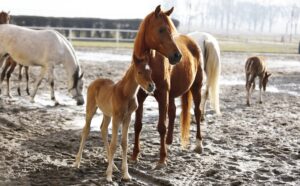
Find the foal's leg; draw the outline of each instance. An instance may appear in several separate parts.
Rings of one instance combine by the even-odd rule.
[[[262,77],[259,77],[259,87],[260,91],[259,98],[259,103],[262,104]]]
[[[27,95],[30,95],[29,88],[29,67],[27,66],[25,66],[25,70],[26,84],[26,89]]]
[[[121,144],[122,148],[122,172],[123,176],[122,178],[127,181],[131,179],[131,177],[128,172],[127,154],[128,142],[128,129],[130,124],[131,118],[131,114],[128,114],[130,115],[126,117],[123,122],[122,131],[122,140]]]
[[[137,96],[138,103],[138,107],[136,111],[135,118],[134,130],[135,132],[135,139],[133,151],[132,158],[133,161],[137,161],[140,150],[140,143],[139,138],[140,140],[140,134],[142,129],[142,125],[143,109],[143,104],[148,95],[141,89],[139,89]]]
[[[7,73],[7,96],[10,97],[11,97],[10,92],[10,83],[9,85],[11,75],[15,68],[17,64],[14,62],[12,62],[10,66],[9,71]]]
[[[97,109],[97,108],[96,104],[94,100],[89,100],[88,98],[86,108],[86,121],[85,125],[81,134],[81,140],[79,150],[77,154],[75,163],[75,167],[79,168],[80,166],[80,161],[82,157],[82,153],[85,143],[86,139],[89,134],[90,130],[90,127],[91,121]]]
[[[3,69],[1,73],[0,86],[0,94],[1,92],[1,86],[3,81],[4,81],[6,73],[8,69],[11,65],[11,62],[10,64],[9,59],[7,59],[4,65]]]
[[[108,127],[110,123],[111,119],[112,118],[103,114],[103,118],[102,122],[100,126],[101,135],[104,143],[104,146],[106,151],[107,157],[107,161],[109,157],[109,150],[108,133]],[[118,171],[118,169],[114,163],[113,165],[113,169],[117,171]]]
[[[168,131],[167,135],[166,142],[167,145],[171,145],[173,140],[174,123],[175,122],[176,112],[175,98],[169,98],[169,102],[168,115],[169,123],[168,127]]]
[[[37,92],[37,90],[43,79],[48,69],[48,67],[42,67],[41,72],[40,70],[40,74],[38,78],[35,83],[34,89],[31,96],[31,102],[34,102],[34,98]]]
[[[117,116],[113,116],[112,123],[112,137],[111,142],[109,148],[109,152],[108,165],[106,173],[107,174],[107,178],[106,178],[108,182],[112,182],[112,175],[114,160],[114,155],[117,147],[118,137],[118,128],[119,130],[120,122],[122,121],[121,117]]]

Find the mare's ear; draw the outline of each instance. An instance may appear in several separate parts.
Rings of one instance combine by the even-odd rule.
[[[170,16],[174,9],[174,7],[172,7],[172,8],[164,13],[168,16]]]
[[[83,72],[82,72],[79,78],[80,79],[82,79],[84,74]]]
[[[158,5],[155,10],[155,16],[158,17],[160,12],[161,12],[161,5]]]

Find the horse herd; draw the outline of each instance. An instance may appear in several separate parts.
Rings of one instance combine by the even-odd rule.
[[[114,163],[114,155],[117,147],[119,126],[122,126],[121,146],[122,150],[122,178],[129,181],[131,178],[128,172],[127,156],[128,130],[132,115],[135,111],[135,121],[134,128],[135,134],[132,160],[137,161],[140,151],[140,135],[142,128],[143,104],[148,95],[153,95],[158,103],[159,115],[157,127],[160,137],[160,156],[157,166],[158,168],[166,166],[167,146],[172,144],[175,117],[176,113],[175,98],[181,97],[182,112],[180,119],[181,143],[184,148],[189,144],[190,118],[190,110],[194,101],[194,112],[196,124],[196,144],[195,151],[201,153],[203,149],[200,121],[204,119],[206,101],[209,97],[210,103],[216,114],[220,115],[219,98],[219,79],[221,66],[220,61],[220,50],[217,40],[209,34],[197,32],[186,35],[179,34],[169,17],[173,13],[173,8],[167,11],[162,11],[159,5],[155,10],[146,16],[141,23],[134,44],[131,65],[121,80],[115,83],[108,79],[97,79],[88,86],[86,104],[86,122],[82,132],[79,150],[76,159],[75,166],[79,168],[85,142],[89,133],[91,121],[98,108],[104,114],[101,126],[101,133],[104,143],[108,159],[107,180],[112,182],[112,172],[117,168]],[[32,101],[42,80],[47,72],[51,90],[51,99],[57,103],[55,98],[53,69],[56,64],[63,64],[67,77],[69,91],[79,106],[83,105],[84,101],[82,93],[83,87],[83,73],[81,69],[73,47],[69,41],[57,31],[49,30],[34,30],[9,24],[9,15],[4,12],[0,12],[0,68],[5,61],[4,69],[1,75],[1,83],[4,78],[7,69],[9,68],[8,75],[12,72],[17,64],[25,66],[27,70],[29,66],[41,66],[40,76],[36,81],[31,97]],[[245,68],[247,80],[246,84],[247,96],[247,104],[250,105],[250,89],[254,89],[255,85],[254,80],[257,75],[260,79],[260,89],[265,87],[270,74],[266,70],[265,64],[262,57],[252,57],[247,60]],[[112,135],[110,143],[108,139],[108,127],[112,119]],[[203,94],[201,93],[204,76],[206,80]],[[168,125],[166,123],[168,117]]]

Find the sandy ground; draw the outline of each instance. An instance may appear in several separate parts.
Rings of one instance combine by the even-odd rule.
[[[142,149],[142,156],[137,164],[129,163],[129,172],[133,178],[131,182],[121,182],[121,172],[114,172],[113,184],[105,182],[105,171],[107,166],[103,144],[99,131],[100,121],[95,124],[95,130],[91,131],[85,147],[80,170],[73,167],[75,156],[78,150],[81,130],[85,114],[83,106],[75,106],[75,102],[68,97],[64,71],[56,67],[56,74],[61,79],[55,82],[58,98],[62,105],[56,106],[50,101],[49,88],[48,84],[44,81],[39,89],[36,103],[30,103],[28,96],[17,97],[16,84],[12,83],[12,98],[0,96],[0,185],[300,185],[300,66],[300,57],[288,55],[283,56],[275,55],[267,55],[270,68],[273,74],[262,104],[258,104],[258,90],[253,94],[251,107],[246,106],[244,83],[244,61],[249,54],[224,53],[222,57],[222,71],[220,100],[222,116],[217,118],[209,108],[206,117],[206,121],[202,123],[202,131],[204,138],[204,154],[198,154],[192,151],[195,140],[195,124],[191,129],[191,147],[186,150],[181,150],[179,138],[179,110],[177,114],[174,142],[168,152],[168,166],[160,170],[154,170],[158,158],[159,142],[159,135],[156,129],[158,114],[157,107],[153,98],[148,100],[144,116],[144,126],[141,137]],[[130,61],[112,61],[104,62],[99,61],[85,60],[80,63],[85,72],[86,86],[97,77],[106,77],[116,80],[121,78]],[[133,120],[129,135],[129,156],[132,152],[133,143]],[[120,170],[121,161],[120,146],[114,159]],[[101,52],[130,54],[131,50],[122,50],[114,51],[106,50]],[[38,68],[31,68],[31,82],[36,78]],[[281,65],[287,61],[292,61],[285,68]]]

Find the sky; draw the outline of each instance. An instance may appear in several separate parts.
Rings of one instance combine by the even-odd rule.
[[[42,16],[65,17],[83,17],[106,18],[116,19],[121,18],[143,18],[149,13],[155,9],[155,7],[161,3],[161,0],[80,0],[82,1],[76,0],[0,0],[1,6],[0,10],[6,11],[10,11],[10,15],[33,15]]]

